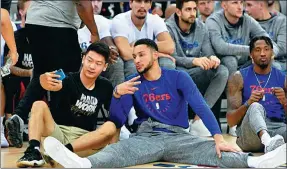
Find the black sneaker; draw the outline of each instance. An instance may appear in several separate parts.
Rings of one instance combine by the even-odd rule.
[[[24,156],[20,158],[17,162],[17,167],[21,168],[30,167],[39,167],[44,165],[45,163],[39,150],[34,148],[35,147],[28,147],[24,153]]]
[[[42,154],[43,160],[44,158],[45,163],[50,164],[52,168],[57,168],[55,167],[59,164],[54,160],[45,152]]]
[[[8,138],[13,147],[21,148],[23,145],[23,137],[24,123],[22,119],[17,115],[13,115],[13,116],[6,120],[5,124],[8,131]]]

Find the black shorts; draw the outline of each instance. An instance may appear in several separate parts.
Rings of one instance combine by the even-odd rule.
[[[42,26],[38,25],[26,24],[25,28],[27,31],[28,40],[31,47],[32,56],[34,67],[33,72],[35,77],[43,73],[60,69],[63,69],[64,72],[75,72],[79,71],[81,63],[81,50],[80,46],[78,42],[78,37],[77,30],[70,28],[61,28]]]
[[[9,13],[10,11],[10,9],[12,0],[1,0],[1,8],[6,9]]]

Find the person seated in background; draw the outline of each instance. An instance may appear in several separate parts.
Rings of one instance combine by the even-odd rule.
[[[214,11],[214,6],[215,8],[214,0],[198,0],[197,3],[197,5],[199,13],[198,19],[203,22],[205,23],[205,22],[208,16],[209,17]]]
[[[220,64],[220,60],[214,54],[209,38],[209,34],[206,25],[197,19],[196,20],[197,5],[196,0],[176,0],[176,14],[172,15],[166,22],[167,27],[175,43],[175,52],[171,55],[176,58],[176,63],[177,69],[185,71],[190,75],[204,97],[209,107],[212,108],[222,94],[225,88],[228,78],[228,69],[224,66]],[[210,136],[210,134],[199,117],[200,116],[196,115],[191,123],[191,132],[197,135],[204,136]]]
[[[271,13],[268,8],[268,2],[265,0],[257,1],[253,0],[255,1],[245,1],[246,5],[245,10],[250,16],[254,18],[269,35],[272,40],[276,43],[279,49],[279,52],[275,60],[277,62],[272,64],[280,64],[281,69],[282,71],[286,71],[286,62],[287,56],[286,45],[286,35],[287,37],[286,30],[286,16],[284,15],[280,15],[277,13]]]
[[[101,0],[91,0],[92,3],[95,21],[96,25],[97,25],[100,41],[107,44],[110,48],[110,52],[111,50],[109,65],[107,69],[102,75],[107,78],[112,82],[113,86],[115,86],[123,82],[124,80],[124,68],[123,61],[119,56],[118,49],[114,43],[110,32],[112,21],[98,14],[100,13],[102,9],[102,5],[103,1]],[[80,45],[80,46],[84,52],[91,43],[91,34],[87,26],[84,26],[84,27],[78,30],[78,37]]]
[[[238,68],[242,66],[247,66],[251,64],[252,61],[248,62],[249,58],[249,46],[248,46],[250,39],[256,36],[268,36],[267,32],[259,25],[259,23],[245,13],[243,13],[243,0],[231,0],[229,1],[221,1],[221,5],[223,9],[215,13],[207,18],[206,22],[210,35],[211,43],[216,55],[221,59],[221,63],[227,67],[230,75],[237,71]],[[274,53],[276,57],[279,52],[278,46],[274,42]]]
[[[40,84],[45,90],[52,91],[51,95],[58,96],[50,102],[50,109],[44,101],[38,101],[34,102],[31,111],[31,115],[29,121],[29,143],[28,147],[25,151],[23,156],[17,162],[17,167],[38,167],[43,165],[44,161],[40,152],[40,145],[41,137],[53,136],[59,140],[64,144],[72,151],[77,152],[90,149],[98,149],[102,148],[113,141],[117,141],[115,126],[113,122],[106,122],[99,128],[97,128],[97,124],[98,112],[103,105],[108,110],[110,105],[113,89],[112,84],[106,79],[100,76],[101,72],[106,70],[108,63],[108,59],[110,54],[109,47],[105,44],[99,42],[91,44],[88,48],[87,51],[82,60],[82,69],[78,72],[67,75],[63,80],[59,80],[61,76],[55,72],[48,72],[40,75]]]
[[[183,71],[160,68],[158,61],[158,49],[157,45],[153,40],[147,39],[139,39],[135,44],[133,50],[134,63],[136,66],[138,73],[131,76],[129,80],[117,86],[114,91],[110,109],[110,120],[115,124],[116,128],[120,128],[125,122],[130,109],[133,105],[139,114],[137,121],[141,124],[139,130],[130,138],[107,146],[99,152],[86,158],[81,158],[69,150],[56,139],[52,137],[48,137],[44,140],[43,145],[46,152],[49,156],[66,168],[103,168],[101,167],[113,168],[126,167],[160,161],[197,165],[205,165],[223,167],[236,167],[240,168],[251,167],[276,167],[286,162],[286,144],[262,156],[254,157],[247,153],[239,152],[238,147],[227,143],[221,134],[219,127],[213,114],[200,93],[189,75]],[[192,135],[185,130],[188,126],[187,102],[203,120],[212,134],[215,140],[209,140]]]
[[[164,67],[174,69],[175,67],[175,62],[174,58],[170,56],[174,51],[174,43],[170,35],[162,18],[156,15],[149,14],[148,12],[151,8],[152,0],[131,0],[130,3],[131,10],[127,12],[119,14],[113,18],[111,30],[112,37],[114,38],[115,43],[119,50],[120,56],[124,61],[124,66],[125,78],[132,74],[136,73],[136,68],[133,62],[132,51],[132,47],[136,40],[143,38],[148,38],[156,41],[159,47],[160,57],[160,65]]]
[[[238,137],[236,141],[237,145],[244,151],[262,151],[264,147],[264,152],[267,153],[286,143],[287,136],[286,127],[287,101],[286,97],[287,89],[287,76],[279,70],[271,66],[272,65],[273,47],[270,37],[260,36],[252,39],[250,43],[250,54],[253,64],[250,66],[240,70],[231,75],[228,84],[228,93],[227,97],[228,101],[228,106],[227,121],[230,126],[238,125],[236,132]]]

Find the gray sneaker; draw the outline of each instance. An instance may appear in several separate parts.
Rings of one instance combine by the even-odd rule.
[[[5,124],[7,129],[8,129],[8,138],[13,147],[21,148],[23,145],[23,139],[24,123],[22,119],[17,115],[13,115],[13,116],[6,120]]]
[[[265,146],[265,148],[264,152],[266,153],[270,152],[274,150],[285,143],[284,140],[284,138],[280,135],[274,135],[276,136],[272,137],[268,146]]]

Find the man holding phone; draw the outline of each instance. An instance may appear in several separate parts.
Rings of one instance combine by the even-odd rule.
[[[72,73],[65,75],[62,70],[44,73],[45,74],[40,75],[40,84],[45,90],[52,91],[50,95],[54,95],[53,99],[50,103],[50,109],[44,101],[35,101],[32,107],[29,123],[29,145],[24,154],[17,162],[17,167],[38,167],[43,165],[44,161],[39,150],[41,137],[53,136],[62,142],[71,151],[77,152],[89,149],[95,149],[97,150],[112,142],[112,140],[118,140],[114,137],[116,130],[114,123],[106,122],[97,130],[97,119],[99,110],[103,105],[107,111],[110,105],[113,89],[112,84],[106,79],[99,76],[102,72],[106,70],[110,52],[109,47],[102,43],[94,43],[89,46],[85,55],[82,60],[82,68],[80,72]]]
[[[238,136],[237,143],[242,150],[247,151],[263,151],[263,147],[265,153],[270,152],[286,142],[286,122],[287,104],[286,100],[287,86],[287,76],[277,69],[271,66],[273,59],[273,47],[271,39],[268,37],[260,36],[251,40],[250,45],[250,55],[253,62],[253,65],[236,72],[230,78],[228,84],[228,93],[227,97],[229,106],[228,108],[227,121],[230,127],[237,125],[238,126],[236,131]]]

